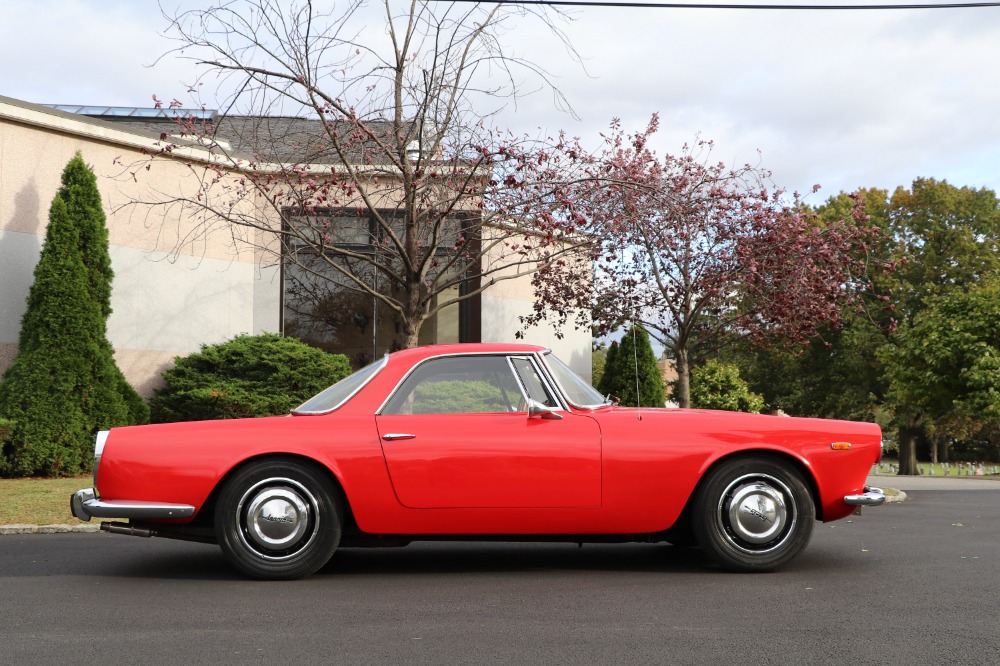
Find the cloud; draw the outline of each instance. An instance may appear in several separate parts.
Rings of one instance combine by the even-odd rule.
[[[1000,189],[1000,124],[995,121],[1000,98],[1000,8],[980,9],[823,12],[691,10],[586,7],[572,12],[578,19],[564,28],[584,60],[585,70],[570,60],[560,44],[536,26],[520,22],[504,35],[512,48],[549,68],[581,119],[555,111],[551,94],[540,91],[509,106],[498,118],[501,123],[522,132],[566,130],[593,144],[614,116],[634,131],[643,128],[652,112],[661,112],[660,152],[676,152],[697,134],[716,142],[716,158],[737,163],[761,161],[781,186],[806,192],[815,181],[823,184],[823,196],[861,186],[896,187],[919,177],[945,178],[955,184]],[[0,32],[0,54],[6,66],[1,94],[34,102],[148,106],[152,97],[188,99],[186,85],[197,76],[192,63],[172,56],[157,60],[172,44],[160,35],[167,26],[155,4],[123,0],[6,0]],[[185,7],[203,4],[184,0]]]

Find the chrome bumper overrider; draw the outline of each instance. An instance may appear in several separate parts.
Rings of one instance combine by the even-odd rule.
[[[195,507],[190,505],[131,500],[102,500],[97,498],[95,491],[91,488],[84,488],[72,494],[70,504],[73,516],[84,521],[89,521],[92,517],[109,518],[152,519],[185,518],[194,515]]]
[[[886,498],[884,492],[881,488],[865,486],[863,494],[849,495],[844,497],[844,502],[849,505],[856,506],[878,506],[884,503]]]

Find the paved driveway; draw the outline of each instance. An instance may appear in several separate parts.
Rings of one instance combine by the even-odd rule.
[[[818,526],[805,555],[778,574],[731,575],[707,564],[699,553],[663,545],[588,546],[537,544],[415,544],[404,549],[344,550],[317,576],[286,583],[260,583],[237,578],[213,546],[102,534],[0,536],[0,664],[100,663],[105,664],[519,664],[821,664],[994,665],[1000,663],[1000,484],[976,480],[899,479],[909,496],[906,502],[866,510],[862,516]]]

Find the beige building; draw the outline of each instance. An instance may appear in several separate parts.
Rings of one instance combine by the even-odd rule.
[[[0,97],[0,372],[6,369],[14,358],[26,298],[45,233],[49,206],[59,187],[61,171],[78,150],[96,174],[105,205],[110,236],[110,251],[115,276],[108,332],[120,368],[141,393],[149,395],[174,357],[243,333],[284,331],[287,311],[283,312],[284,278],[280,263],[271,253],[261,252],[261,239],[241,239],[222,226],[207,232],[188,217],[181,207],[140,205],[190,195],[200,184],[186,164],[210,159],[209,153],[200,147],[178,148],[170,159],[147,160],[148,151],[159,151],[161,135],[143,117],[154,110],[134,110],[136,123],[124,123],[120,109],[115,122]],[[490,342],[513,341],[520,315],[530,313],[534,297],[527,277],[496,284],[481,296],[461,327],[457,313],[448,314],[429,329],[429,342],[461,340]],[[565,330],[561,340],[551,328],[530,329],[526,340],[551,347],[581,375],[590,377],[590,331]],[[249,209],[242,212],[267,219],[265,211]],[[373,348],[380,353],[378,336],[372,334]]]

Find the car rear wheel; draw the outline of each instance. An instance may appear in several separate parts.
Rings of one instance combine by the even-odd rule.
[[[810,540],[815,519],[815,508],[811,493],[799,472],[786,463],[773,458],[761,456],[728,460],[711,470],[696,492],[692,525],[697,541],[709,557],[726,569],[739,572],[773,571],[789,563],[804,549]]]
[[[226,483],[219,496],[215,512],[215,530],[221,549],[232,565],[246,575],[257,579],[293,579],[314,573],[330,560],[340,541],[342,520],[341,502],[328,479],[316,468],[291,460],[269,459],[254,462],[239,470]]]

